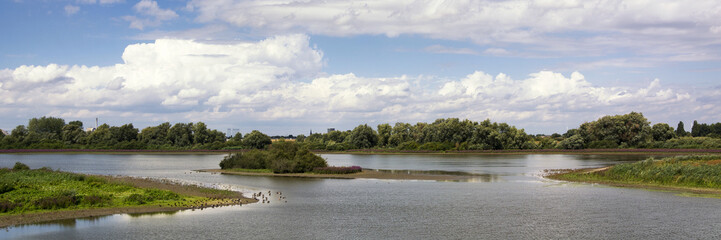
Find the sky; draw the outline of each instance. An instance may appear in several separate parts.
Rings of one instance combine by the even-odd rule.
[[[333,128],[346,131],[360,124],[431,122],[441,117],[506,122],[533,134],[561,133],[603,116],[640,112],[653,124],[666,122],[673,127],[681,120],[689,127],[694,120],[704,123],[721,122],[721,7],[717,0],[572,0],[398,1],[168,0],[4,0],[0,4],[0,129],[10,130],[34,117],[50,116],[83,121],[86,127],[95,126],[95,118],[114,127],[130,122],[140,129],[166,122],[201,122],[224,132],[230,127],[246,133],[256,129],[272,135],[305,134]]]

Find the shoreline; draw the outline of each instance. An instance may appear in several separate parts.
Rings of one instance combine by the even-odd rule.
[[[611,166],[606,167],[596,168],[568,169],[550,169],[544,170],[548,173],[542,177],[553,180],[580,183],[599,184],[617,187],[642,189],[651,190],[670,191],[682,193],[687,193],[705,195],[714,195],[714,197],[721,197],[721,189],[707,188],[690,187],[658,184],[638,182],[619,181],[609,180],[582,180],[567,178],[563,177],[570,173],[588,174],[608,170]]]
[[[91,175],[101,177],[113,182],[130,184],[134,187],[147,189],[152,188],[171,191],[178,194],[189,196],[209,198],[205,201],[193,205],[179,206],[148,205],[117,207],[72,209],[17,214],[0,216],[0,228],[4,228],[13,226],[47,222],[70,219],[105,216],[117,214],[133,214],[167,212],[173,212],[191,209],[191,210],[227,206],[247,204],[258,202],[257,199],[249,198],[244,196],[239,192],[230,192],[230,194],[224,194],[206,190],[210,188],[192,185],[186,185],[162,179],[150,179],[121,176]]]
[[[233,175],[250,176],[279,177],[310,178],[333,179],[369,179],[392,180],[419,180],[442,181],[464,181],[483,176],[471,174],[463,175],[420,173],[416,171],[406,170],[398,170],[394,171],[386,170],[380,170],[364,169],[360,172],[347,174],[327,174],[305,173],[271,173],[249,172],[245,172],[217,169],[202,169],[194,171],[204,172],[208,172]]]

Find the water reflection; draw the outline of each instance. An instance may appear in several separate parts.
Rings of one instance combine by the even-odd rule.
[[[450,179],[446,180],[437,180],[444,182],[497,182],[501,181],[500,176],[496,174],[484,174],[472,173],[460,171],[453,171],[431,170],[406,170],[384,169],[373,169],[365,168],[364,170],[395,174],[396,175],[439,175],[462,176],[463,178]],[[405,179],[402,176],[398,179]]]

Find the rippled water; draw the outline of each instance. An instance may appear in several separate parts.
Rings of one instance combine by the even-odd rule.
[[[62,170],[95,174],[124,175],[170,179],[247,192],[268,191],[282,191],[288,202],[274,200],[269,204],[256,204],[170,213],[135,215],[122,214],[98,218],[69,220],[51,223],[13,227],[0,232],[0,238],[55,239],[230,239],[264,238],[279,239],[421,239],[468,239],[499,238],[546,239],[569,238],[598,239],[633,239],[716,238],[721,236],[721,199],[682,197],[674,193],[561,182],[543,179],[540,175],[543,169],[595,167],[642,159],[647,156],[594,155],[323,155],[331,165],[357,165],[367,168],[381,169],[466,172],[486,176],[485,180],[476,182],[454,182],[285,178],[227,175],[192,172],[193,169],[217,168],[222,155],[142,155],[38,154],[16,155],[0,155],[0,167],[11,167],[18,160],[34,168],[45,166]]]

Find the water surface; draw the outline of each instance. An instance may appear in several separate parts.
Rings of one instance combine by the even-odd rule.
[[[230,239],[264,238],[279,239],[379,239],[383,238],[406,239],[473,239],[486,238],[545,239],[569,238],[602,239],[715,238],[721,235],[721,199],[681,197],[675,193],[610,187],[600,185],[569,183],[542,179],[542,169],[598,167],[642,159],[647,156],[599,155],[360,155],[335,154],[322,155],[332,165],[357,165],[368,168],[380,169],[465,172],[490,176],[488,181],[465,182],[401,181],[397,180],[284,178],[212,174],[192,172],[193,169],[217,168],[222,155],[154,155],[38,154],[0,154],[0,167],[11,167],[17,160],[34,168],[43,167],[83,173],[163,178],[246,192],[281,191],[287,198],[287,203],[274,198],[270,204],[256,204],[162,214],[142,215],[121,214],[112,216],[15,227],[0,232],[0,238],[47,239]]]

